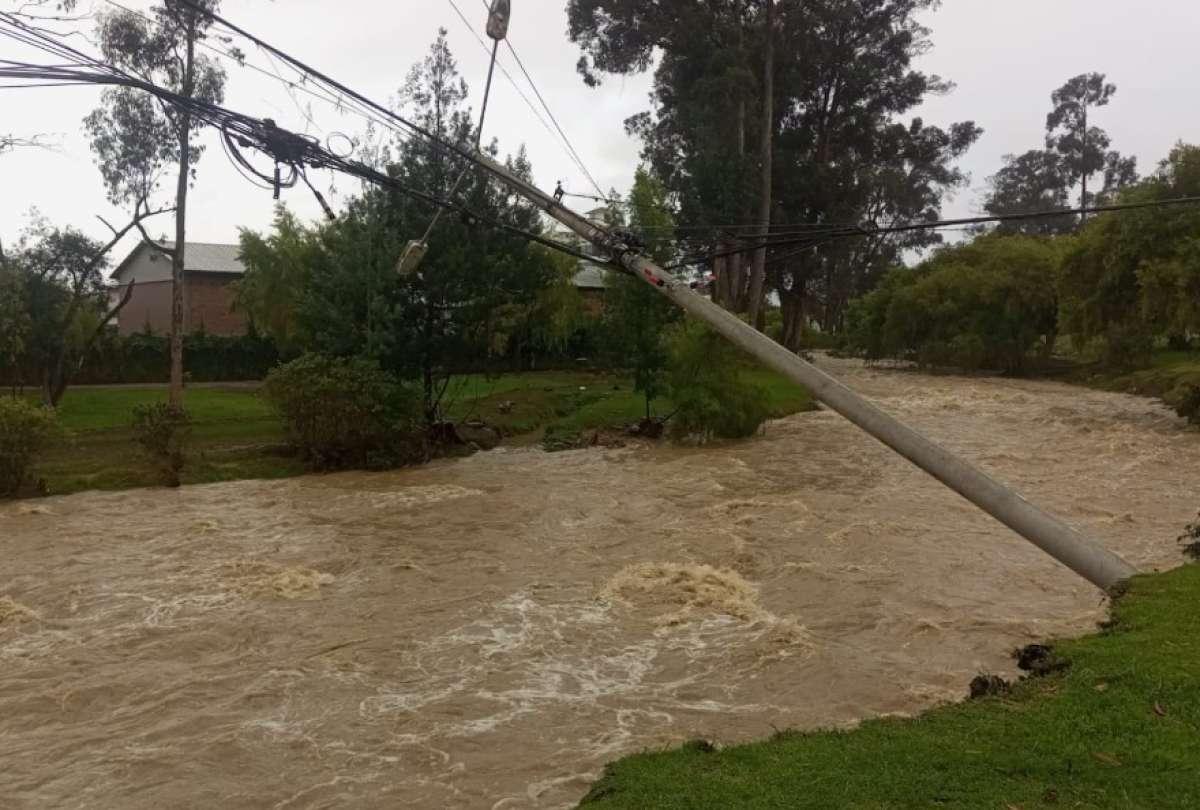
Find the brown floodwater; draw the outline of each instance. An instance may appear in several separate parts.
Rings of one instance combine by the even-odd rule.
[[[534,448],[512,448],[385,474],[358,473],[61,497],[0,506],[0,805],[9,808],[557,808],[575,804],[607,760],[700,737],[724,744],[764,737],[775,729],[831,727],[961,699],[978,671],[1011,673],[1010,649],[1035,639],[1088,631],[1104,612],[1098,591],[827,410],[773,422],[759,439],[694,448],[651,446],[546,454]],[[1050,383],[876,371],[848,361],[824,360],[823,364],[892,411],[1148,570],[1180,562],[1175,536],[1199,506],[1192,484],[1200,461],[1200,435],[1153,401]]]

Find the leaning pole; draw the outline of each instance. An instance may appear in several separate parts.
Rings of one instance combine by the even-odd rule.
[[[489,171],[563,225],[591,243],[610,252],[612,259],[697,319],[702,320],[726,338],[773,369],[808,388],[817,399],[1101,589],[1107,589],[1136,573],[1136,569],[1122,558],[1026,500],[1022,496],[865,400],[849,387],[761,333],[699,293],[608,232],[575,213],[485,155],[477,154],[476,159],[487,165]]]

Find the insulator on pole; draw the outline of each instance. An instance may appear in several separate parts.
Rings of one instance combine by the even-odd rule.
[[[487,35],[497,41],[506,39],[510,18],[511,9],[509,0],[492,0],[489,11],[489,16],[486,28]]]

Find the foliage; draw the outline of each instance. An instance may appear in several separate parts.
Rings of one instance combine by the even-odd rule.
[[[90,352],[74,363],[73,382],[90,385],[160,382],[166,381],[169,374],[168,340],[165,336],[140,333],[122,336],[110,331],[103,334],[97,339]],[[270,339],[250,335],[231,337],[197,333],[184,337],[184,351],[190,380],[194,382],[261,381],[279,361],[280,354]],[[29,381],[38,379],[37,374],[27,369],[6,370],[0,364],[0,385],[18,387]]]
[[[767,394],[761,387],[745,379],[741,372],[748,364],[744,355],[725,339],[699,323],[683,322],[676,327],[672,335],[668,393],[676,408],[671,424],[671,434],[677,438],[695,437],[704,440],[712,437],[739,438],[754,435],[768,417]]]
[[[173,105],[128,87],[116,86],[103,90],[101,105],[83,120],[111,202],[129,204],[137,214],[149,209],[150,201],[168,167],[176,167],[174,199],[175,224],[173,246],[158,246],[172,258],[171,357],[169,399],[173,406],[182,408],[184,308],[183,277],[185,265],[187,195],[203,150],[194,137],[204,124],[187,104]],[[226,74],[216,59],[201,50],[213,21],[205,12],[217,10],[220,0],[163,0],[146,15],[122,7],[99,17],[96,36],[104,61],[115,68],[188,99],[210,104],[223,102]],[[236,58],[242,54],[222,35],[225,51]]]
[[[1064,208],[1068,206],[1070,181],[1061,157],[1052,150],[1030,150],[1018,156],[1004,155],[1004,167],[988,179],[989,189],[984,201],[984,210],[996,216]],[[1077,218],[1064,216],[1011,221],[998,224],[995,228],[996,233],[1006,234],[1049,235],[1068,233],[1075,229]]]
[[[407,241],[423,237],[436,211],[427,204],[396,192],[370,189],[351,201],[336,221],[305,229],[281,211],[270,235],[243,234],[242,247],[249,268],[238,297],[259,327],[282,341],[281,347],[345,357],[366,356],[396,375],[419,383],[427,421],[440,420],[451,375],[483,367],[506,354],[531,354],[547,347],[564,352],[578,330],[581,313],[566,279],[571,266],[513,232],[482,225],[472,217],[446,212],[428,237],[429,249],[418,271],[400,277],[395,266]],[[375,160],[398,181],[442,198],[460,199],[471,212],[519,230],[537,232],[542,228],[539,211],[493,179],[470,171],[451,194],[462,168],[426,139],[399,139],[371,145]],[[443,140],[462,143],[475,140],[468,93],[442,29],[426,57],[413,67],[398,97],[406,115]],[[523,148],[505,162],[512,172],[528,179],[533,171]],[[495,158],[500,151],[494,142],[483,149]]]
[[[310,272],[316,262],[314,254],[319,248],[311,230],[305,227],[282,203],[276,207],[272,232],[265,236],[244,228],[239,235],[240,257],[246,271],[234,288],[235,306],[245,311],[256,332],[270,337],[281,351],[289,354],[303,344],[305,337],[300,328],[299,313],[302,297],[308,286]]]
[[[665,329],[681,317],[681,311],[642,280],[609,270],[603,316],[605,352],[613,366],[631,369],[634,381],[634,390],[643,393],[646,417],[650,418],[652,401],[664,392],[664,375],[669,357],[665,337]],[[666,238],[672,223],[671,216],[664,206],[666,189],[642,167],[636,172],[631,202],[631,229],[645,241],[649,253],[660,261],[669,259],[672,246]]]
[[[967,182],[955,164],[982,132],[970,121],[937,128],[919,118],[903,119],[930,95],[948,92],[950,84],[913,68],[913,59],[929,47],[928,31],[917,21],[934,0],[821,0],[817,2],[775,2],[776,35],[790,47],[777,49],[774,60],[773,149],[774,225],[807,228],[832,224],[937,218],[943,194]],[[583,52],[579,67],[589,84],[599,81],[601,73],[630,74],[654,67],[653,109],[629,119],[626,127],[643,141],[643,159],[679,203],[679,226],[714,247],[729,247],[736,239],[713,226],[756,219],[756,159],[747,145],[760,141],[763,84],[760,80],[765,4],[750,2],[694,4],[680,0],[651,3],[628,0],[571,0],[568,6],[570,36]],[[939,241],[938,235],[915,231],[903,237],[838,240],[799,251],[795,246],[770,251],[767,280],[778,296],[784,317],[783,343],[797,349],[810,316],[818,318],[827,332],[840,326],[846,301],[866,291],[908,249]],[[734,310],[746,307],[749,276],[743,256],[714,259],[707,269],[716,275],[715,299]]]
[[[114,87],[103,90],[101,106],[85,117],[84,124],[111,201],[116,205],[135,204],[147,200],[156,190],[168,165],[180,165],[189,179],[194,179],[195,166],[204,149],[190,140],[204,125],[186,110],[176,108],[132,88]],[[98,45],[106,61],[142,79],[199,102],[220,104],[224,98],[225,72],[215,58],[197,52],[196,43],[204,40],[211,21],[182,0],[166,0],[151,9],[151,19],[132,11],[118,9],[100,16],[97,28]],[[199,0],[199,5],[216,11],[216,0]],[[183,218],[185,212],[181,206],[176,215]]]
[[[1182,384],[1166,398],[1172,404],[1178,415],[1187,419],[1191,424],[1200,424],[1200,385],[1194,384]]]
[[[1104,130],[1089,123],[1088,111],[1092,108],[1106,106],[1116,91],[1116,86],[1106,82],[1104,73],[1088,73],[1074,77],[1052,93],[1053,108],[1046,118],[1046,147],[1060,158],[1060,166],[1069,187],[1079,183],[1082,187],[1080,198],[1081,205],[1086,206],[1096,201],[1087,191],[1087,182],[1092,175],[1103,170],[1105,179],[1103,194],[1107,195],[1136,180],[1136,158],[1123,157],[1116,151],[1107,151],[1111,140]]]
[[[314,469],[365,468],[384,468],[423,460],[427,457],[426,430],[419,396],[367,358],[343,359],[316,353],[309,353],[272,371],[264,385],[263,393],[283,419],[289,436],[306,463]]]
[[[16,380],[18,365],[24,354],[32,323],[28,309],[25,276],[0,252],[0,382],[6,377]]]
[[[1200,210],[1193,206],[1178,206],[1101,215],[1091,219],[1064,255],[1058,290],[1062,303],[1062,330],[1073,337],[1080,348],[1100,339],[1109,361],[1126,366],[1140,361],[1156,340],[1200,332]],[[1152,176],[1121,193],[1120,202],[1150,202],[1200,194],[1200,146],[1177,145]]]
[[[887,358],[912,360],[927,366],[949,366],[967,369],[999,369],[1009,373],[1024,373],[1034,349],[1049,350],[1056,334],[1057,303],[1053,288],[1059,249],[1049,240],[1031,237],[994,235],[980,238],[969,244],[943,249],[914,269],[894,269],[877,289],[855,303],[848,317],[848,346],[872,360]]]
[[[35,456],[55,434],[57,429],[55,414],[51,409],[34,405],[21,398],[0,396],[0,497],[16,494],[27,480],[30,467]]]
[[[132,413],[132,426],[135,440],[146,452],[159,468],[163,483],[176,488],[181,483],[180,476],[185,460],[185,447],[188,437],[189,418],[185,410],[160,401],[136,406]]]
[[[40,385],[46,405],[56,406],[79,365],[86,359],[107,320],[116,313],[110,306],[103,273],[108,263],[107,255],[115,241],[103,244],[70,227],[55,227],[36,214],[11,256],[5,258],[0,269],[0,353],[0,374],[14,382],[28,380]]]

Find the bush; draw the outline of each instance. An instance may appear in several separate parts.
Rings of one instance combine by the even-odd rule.
[[[269,374],[264,386],[264,395],[282,417],[292,442],[310,467],[322,470],[352,468],[381,469],[424,460],[428,457],[427,432],[419,394],[403,385],[373,362],[363,358],[343,359],[312,352],[277,368]]]
[[[27,480],[29,468],[35,455],[55,434],[57,426],[54,410],[34,405],[21,398],[0,396],[0,496],[15,495]]]
[[[159,466],[163,483],[169,486],[179,486],[181,473],[184,463],[184,450],[188,434],[189,418],[184,410],[163,402],[135,406],[133,412],[132,425],[136,440]]]
[[[1188,383],[1183,383],[1170,393],[1167,398],[1168,403],[1172,405],[1179,416],[1186,418],[1192,424],[1200,424],[1200,385]]]
[[[669,397],[676,404],[676,411],[671,420],[671,435],[676,438],[694,437],[704,440],[714,437],[735,438],[750,436],[757,432],[768,415],[766,392],[741,378],[741,371],[748,363],[746,357],[727,341],[698,323],[685,323],[675,328],[671,337],[668,376]]]
[[[1057,334],[1057,301],[1054,289],[1057,248],[1049,240],[1018,236],[986,236],[966,245],[945,248],[916,267],[891,270],[875,290],[852,303],[847,312],[846,348],[872,361],[887,358],[913,361],[926,366],[954,367],[967,370],[999,370],[1017,375],[1027,370],[1030,360],[1045,354]]]

